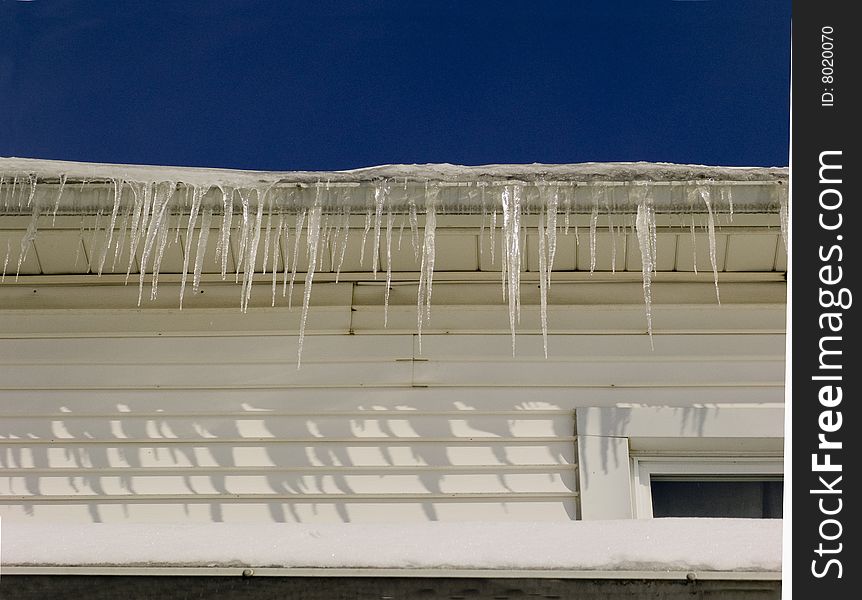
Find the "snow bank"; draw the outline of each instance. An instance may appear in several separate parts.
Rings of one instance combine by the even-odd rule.
[[[292,524],[93,524],[79,525],[3,523],[3,560],[5,565],[112,565],[306,567],[353,568],[564,569],[575,570],[720,571],[780,571],[782,520],[714,519],[655,519],[649,520],[581,521],[562,523],[485,523],[345,524],[319,526]]]

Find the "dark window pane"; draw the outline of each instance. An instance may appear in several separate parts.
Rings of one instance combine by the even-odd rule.
[[[674,480],[666,481],[652,479],[651,484],[653,511],[654,517],[722,517],[745,518],[782,518],[783,481],[699,481],[695,480],[687,481]]]

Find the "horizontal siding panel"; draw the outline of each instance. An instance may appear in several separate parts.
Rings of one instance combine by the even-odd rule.
[[[694,360],[683,363],[656,360],[632,361],[619,360],[614,362],[574,363],[561,361],[533,362],[527,365],[513,361],[508,363],[480,361],[462,362],[429,361],[415,363],[414,381],[418,384],[431,385],[466,385],[495,386],[518,385],[551,386],[615,386],[718,385],[727,380],[739,385],[780,385],[784,379],[784,361],[730,361],[722,362]]]
[[[700,404],[784,403],[783,384],[746,386],[728,380],[713,386],[673,384],[643,388],[615,388],[588,386],[573,388],[543,388],[539,397],[534,386],[443,388],[374,387],[255,389],[183,389],[179,398],[177,389],[0,390],[0,431],[13,431],[17,427],[10,418],[41,418],[86,419],[95,417],[124,418],[130,415],[154,417],[212,415],[243,417],[287,416],[304,417],[334,414],[355,418],[377,417],[410,418],[412,413],[443,414],[454,417],[471,418],[475,414],[506,414],[513,418],[526,418],[535,413],[565,413],[583,406],[615,406],[621,404],[638,404],[672,406],[688,406]]]
[[[294,365],[192,365],[113,365],[58,365],[51,367],[51,377],[46,379],[45,366],[0,366],[0,388],[10,389],[94,388],[136,388],[159,387],[198,388],[290,386],[326,385],[331,386],[394,385],[411,385],[412,367],[410,362],[392,362],[387,363],[343,362],[336,367],[324,364],[307,364],[300,370]]]
[[[285,364],[295,369],[299,336],[190,336],[183,337],[102,338],[86,337],[55,339],[0,339],[0,364],[131,364],[211,364],[215,362],[235,364]],[[338,335],[334,336],[310,336],[303,341],[303,363],[315,362],[368,361],[410,358],[413,352],[413,339],[411,335],[357,336]]]
[[[236,365],[253,364],[281,364],[295,368],[298,338],[294,336],[256,336],[236,337],[215,336],[211,337],[100,338],[28,339],[0,340],[0,365],[53,364],[200,364],[227,363]],[[548,340],[554,351],[550,358],[554,360],[617,360],[623,357],[652,359],[659,358],[688,359],[694,357],[726,358],[740,356],[741,349],[747,356],[784,358],[785,336],[780,334],[714,335],[699,334],[658,336],[654,340],[654,349],[646,353],[638,346],[643,336],[623,335],[590,335],[572,336],[551,334]],[[419,357],[418,335],[394,335],[338,336],[310,336],[304,341],[303,364],[391,360]],[[506,335],[448,335],[426,334],[422,336],[422,358],[446,357],[475,359],[496,358],[511,360],[511,352]],[[542,336],[521,333],[516,338],[518,357],[544,359]]]
[[[708,304],[697,306],[670,306],[652,305],[654,334],[677,333],[741,333],[760,332],[779,333],[785,330],[785,306],[779,305],[732,306],[723,296],[724,305]],[[550,333],[640,334],[645,351],[650,350],[643,305],[596,308],[573,306],[564,307],[548,306],[548,323]],[[462,307],[442,306],[434,304],[432,308],[430,321],[423,325],[423,334],[437,334],[455,331],[465,334],[490,332],[504,334],[510,330],[506,307]],[[381,330],[383,319],[383,308],[355,307],[351,321],[351,329],[356,333],[375,333]],[[416,309],[389,306],[389,332],[416,333]],[[539,309],[535,307],[522,306],[518,335],[541,333]],[[716,299],[712,290],[712,303]]]
[[[294,439],[361,438],[472,438],[551,437],[573,435],[571,415],[563,415],[557,418],[515,418],[508,416],[483,415],[472,418],[461,418],[425,416],[421,414],[400,418],[355,418],[339,416],[298,416],[236,417],[208,416],[182,417],[141,417],[133,415],[109,417],[92,417],[77,419],[15,419],[14,432],[29,439],[49,438],[60,441],[84,438],[88,440],[157,439],[200,440],[214,438]],[[8,437],[0,431],[0,439]]]
[[[445,445],[403,443],[398,445],[384,443],[363,445],[322,443],[298,444],[250,444],[234,447],[212,444],[174,444],[154,440],[147,443],[106,443],[95,445],[78,445],[71,443],[36,445],[0,443],[0,468],[68,469],[72,468],[93,469],[116,468],[209,468],[218,467],[245,468],[372,467],[419,467],[430,466],[443,468],[456,467],[555,466],[576,464],[573,442],[565,441],[548,441],[513,444],[505,441],[482,441],[478,443],[453,442]]]
[[[369,522],[406,523],[431,520],[463,522],[472,521],[505,521],[509,520],[548,521],[570,520],[576,518],[575,499],[555,498],[526,501],[498,499],[449,502],[435,500],[413,501],[405,500],[383,503],[376,501],[339,502],[325,501],[268,501],[238,502],[230,501],[166,502],[102,503],[89,501],[76,504],[69,504],[26,501],[18,505],[0,506],[6,519],[21,521],[34,518],[44,522],[126,522],[145,523],[272,522],[330,523],[335,522]]]
[[[469,493],[507,495],[521,493],[575,493],[575,473],[455,473],[389,474],[383,469],[377,474],[330,473],[317,475],[298,473],[241,474],[207,473],[201,468],[183,475],[118,475],[80,474],[76,476],[13,476],[5,478],[0,493],[15,496],[89,496],[174,495],[179,499],[189,495],[250,495],[273,494],[297,496],[316,495],[339,495],[458,494]]]
[[[549,360],[555,362],[567,360],[616,362],[625,359],[640,359],[647,360],[670,359],[684,361],[702,357],[715,360],[738,359],[742,354],[754,358],[783,359],[785,350],[785,335],[775,334],[721,335],[692,334],[688,335],[662,335],[654,338],[654,349],[645,352],[639,345],[643,340],[642,336],[622,335],[582,335],[576,336],[548,335]],[[473,335],[423,335],[421,357],[431,360],[437,359],[470,361],[495,359],[510,362],[512,358],[511,345],[504,342],[510,341],[509,336]],[[516,350],[518,358],[540,359],[545,363],[542,336],[523,334],[516,336]],[[418,337],[415,352],[419,356]]]

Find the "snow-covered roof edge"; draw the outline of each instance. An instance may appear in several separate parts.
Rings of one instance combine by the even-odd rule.
[[[0,175],[7,179],[17,176],[33,176],[40,180],[57,180],[64,175],[67,181],[81,181],[121,179],[139,181],[170,181],[198,185],[256,186],[262,184],[316,183],[320,182],[343,183],[359,183],[385,179],[438,182],[499,181],[517,181],[528,182],[555,181],[559,182],[656,181],[786,182],[789,170],[785,167],[732,167],[640,162],[595,162],[568,164],[500,164],[469,166],[447,164],[392,164],[340,171],[258,171],[210,168],[110,164],[19,158],[0,158]]]

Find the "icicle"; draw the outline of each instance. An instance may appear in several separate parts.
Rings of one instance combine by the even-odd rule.
[[[547,253],[547,228],[545,224],[545,206],[540,206],[537,236],[538,240],[539,272],[540,302],[540,315],[544,354],[546,360],[548,356],[547,321],[547,298],[548,290],[547,279],[548,271],[547,264],[548,260]]]
[[[221,275],[222,281],[226,279],[227,268],[231,251],[230,246],[230,233],[232,224],[233,210],[233,189],[229,187],[221,188],[223,200],[223,212],[222,221],[219,234],[219,239],[216,246],[215,253],[216,258],[221,260]]]
[[[307,238],[308,266],[304,284],[303,305],[300,323],[298,347],[297,369],[301,368],[301,361],[305,331],[308,313],[314,273],[314,269],[316,264],[319,242],[321,214],[321,207],[318,196],[310,212],[308,210]]]
[[[294,229],[295,235],[293,257],[292,256],[291,274],[288,295],[288,308],[292,308],[292,303],[293,291],[297,270],[299,246],[301,238],[301,233],[308,211],[307,209],[302,209],[302,211],[296,215],[295,227]],[[309,265],[309,269],[311,269],[313,265]]]
[[[242,220],[241,223],[239,247],[237,252],[236,263],[235,283],[239,283],[239,274],[242,268],[246,254],[246,248],[249,242],[250,226],[250,201],[251,189],[239,188],[238,192],[240,197],[242,214],[241,215]]]
[[[84,247],[84,241],[85,219],[82,214],[80,218],[79,229],[78,243],[76,246],[75,260],[73,266],[73,270],[77,269],[83,247]]]
[[[714,217],[711,200],[711,192],[709,188],[705,186],[699,186],[698,191],[706,206],[708,213],[708,226],[709,256],[714,278],[714,284],[717,302],[720,304],[720,300],[718,280],[717,267],[715,228]]]
[[[617,238],[614,224],[611,210],[606,201],[608,224],[608,228],[611,245],[611,261],[612,273],[615,273],[616,269],[616,240]]]
[[[124,212],[123,220],[119,228],[119,236],[116,241],[114,255],[111,266],[111,271],[115,272],[117,263],[123,247],[125,246],[125,240],[133,206],[129,205]]]
[[[267,271],[267,264],[269,261],[269,256],[271,243],[272,223],[272,199],[270,198],[267,210],[267,221],[264,238],[264,250],[261,273],[265,275]],[[277,235],[275,240],[278,240]]]
[[[67,178],[65,174],[61,174],[59,178],[59,184],[54,204],[53,212],[52,217],[52,227],[54,226],[56,217]]]
[[[594,188],[592,192],[592,207],[589,225],[590,259],[590,274],[594,272],[596,264],[596,233],[598,217],[598,198],[599,192],[598,188]]]
[[[521,230],[520,225],[522,213],[522,186],[505,186],[501,194],[501,201],[503,217],[503,252],[501,257],[506,273],[506,282],[508,303],[513,357],[515,354],[515,336],[516,324],[520,318],[520,281],[521,259]]]
[[[361,242],[360,255],[360,267],[364,267],[364,260],[366,245],[367,236],[372,224],[373,210],[370,206],[366,211],[365,220],[365,225],[363,233]]]
[[[419,241],[417,208],[415,200],[412,195],[408,202],[408,212],[411,230],[415,261],[419,263],[420,250]]]
[[[210,231],[213,212],[212,208],[205,208],[202,213],[195,256],[193,282],[192,292],[196,292],[200,289],[202,267]],[[191,231],[187,235],[191,236]]]
[[[480,228],[479,233],[479,247],[480,263],[483,256],[484,240],[484,235],[486,227],[487,216],[487,212],[483,198],[482,207],[482,211]],[[483,196],[484,194],[484,188],[483,190]]]
[[[374,212],[374,236],[373,259],[372,269],[374,278],[376,281],[379,261],[380,240],[381,232],[382,218],[386,200],[389,191],[385,181],[375,183],[374,194],[375,207]]]
[[[26,206],[29,208],[32,206],[33,200],[35,196],[37,182],[37,178],[33,175],[28,175],[29,187]]]
[[[729,213],[729,221],[733,223],[734,211],[734,206],[732,193],[732,189],[727,186],[723,186],[720,190],[721,199],[728,205]]]
[[[195,187],[193,191],[192,203],[190,209],[186,236],[182,270],[179,305],[179,309],[182,311],[184,294],[187,280],[188,268],[190,260],[194,229],[197,221],[198,214],[202,200],[203,192],[201,188]]]
[[[690,233],[693,256],[693,271],[696,276],[698,272],[697,263],[697,251],[696,234],[695,215],[693,202],[694,192],[689,189],[690,214],[691,218],[690,225]]]
[[[135,184],[131,184],[134,200],[130,233],[130,250],[125,282],[127,285],[129,280],[131,271],[135,263],[137,250],[142,232],[146,226],[147,216],[149,211],[150,197],[152,189],[149,184],[139,185]],[[141,265],[141,271],[143,271],[143,265]]]
[[[394,216],[390,208],[387,212],[386,231],[386,284],[384,298],[384,327],[388,327],[388,318],[389,302],[392,274],[392,231]]]
[[[97,235],[99,230],[101,218],[103,213],[101,207],[97,209],[94,223],[92,230],[90,242],[90,248],[94,250],[91,255],[88,256],[88,263],[87,267],[89,272],[97,271],[95,265],[97,261],[95,254]]]
[[[557,244],[557,229],[559,198],[559,189],[555,187],[547,203],[547,231],[548,241],[547,245],[548,251],[548,274],[547,283],[550,288],[550,277],[553,267]]]
[[[19,276],[21,267],[29,252],[30,247],[35,239],[37,232],[37,227],[39,215],[39,209],[37,205],[34,205],[32,209],[31,217],[26,230],[21,240],[20,245],[19,257],[17,262],[16,277],[16,282]]]
[[[783,186],[780,186],[777,190],[779,205],[779,215],[782,241],[785,249],[786,254],[789,248],[788,242],[789,226],[789,206],[787,189]]]
[[[0,275],[0,283],[5,282],[5,279],[8,265],[11,252],[11,240],[7,240],[7,245],[5,258],[2,271],[2,275]]]
[[[341,232],[340,251],[336,262],[335,269],[336,273],[335,282],[338,283],[348,243],[348,238],[350,223],[350,206],[345,206],[343,210],[343,222],[341,228]]]
[[[440,189],[435,186],[430,188],[426,181],[425,192],[425,222],[420,275],[417,298],[417,318],[418,346],[421,354],[421,338],[423,322],[430,319],[432,285],[436,252],[436,222],[437,196]]]
[[[149,258],[159,238],[159,232],[165,220],[168,206],[168,201],[172,195],[174,188],[174,183],[165,183],[156,186],[153,192],[153,197],[149,221],[147,224],[142,254],[139,278],[139,286],[138,307],[141,303],[143,287],[145,274]],[[154,278],[154,285],[156,269],[153,267]]]
[[[653,240],[653,233],[655,229],[655,215],[653,198],[649,195],[646,185],[640,184],[634,187],[637,210],[635,225],[641,255],[643,288],[647,326],[651,348],[654,349],[653,340],[651,301],[651,283],[656,263],[655,246]]]
[[[150,299],[154,301],[157,297],[161,262],[169,239],[170,227],[170,222],[169,218],[164,218],[160,224],[158,229],[158,240],[157,251],[154,257],[152,269],[152,278]]]
[[[263,212],[266,196],[268,190],[256,189],[257,202],[256,213],[253,220],[250,224],[249,238],[246,244],[243,278],[241,305],[242,312],[247,312],[255,273],[257,252],[259,245],[261,233],[263,217]]]
[[[497,216],[496,206],[492,208],[490,230],[490,251],[491,265],[493,266],[495,263],[495,250],[496,238]]]
[[[279,213],[273,244],[271,269],[272,281],[272,295],[271,306],[274,307],[276,300],[278,268],[280,253],[279,245],[284,225],[283,213]]]
[[[105,244],[100,254],[98,265],[98,276],[102,275],[104,265],[113,239],[113,235],[117,216],[122,201],[123,180],[113,179],[114,201],[110,219],[107,231],[107,236]]]
[[[283,229],[283,238],[282,243],[284,255],[282,291],[282,297],[286,297],[287,290],[290,264],[290,234],[289,236],[290,228],[289,224],[285,218]]]

